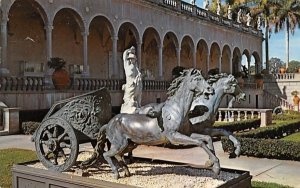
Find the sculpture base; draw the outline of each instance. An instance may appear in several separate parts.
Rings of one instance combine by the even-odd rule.
[[[179,183],[189,183],[191,185],[199,184],[202,180],[198,179],[203,177],[204,181],[201,187],[219,187],[223,188],[228,187],[234,188],[243,187],[251,187],[251,178],[249,172],[245,171],[230,169],[221,169],[220,175],[216,178],[213,178],[213,173],[209,170],[181,163],[169,162],[156,160],[152,161],[148,159],[135,158],[138,167],[135,168],[128,166],[133,176],[124,178],[121,173],[121,178],[118,180],[114,180],[110,181],[111,171],[107,169],[103,170],[101,165],[100,169],[92,170],[88,173],[97,174],[109,174],[109,176],[105,175],[104,180],[96,179],[93,177],[83,177],[80,174],[73,172],[62,173],[29,166],[40,162],[36,161],[15,165],[12,167],[13,179],[13,188],[34,187],[39,187],[43,188],[54,187],[86,187],[90,188],[123,187],[161,187],[163,183],[169,183],[178,185],[178,183],[174,181],[180,178]],[[199,177],[198,173],[204,173],[201,171],[207,171],[208,173],[202,177]],[[145,185],[144,183],[149,181],[149,178],[144,180],[143,178],[151,177],[152,181]],[[229,180],[226,180],[225,176],[229,176]],[[134,184],[136,178],[138,184]],[[186,173],[189,175],[185,177]],[[223,181],[221,183],[216,181]],[[176,168],[182,168],[180,169],[174,169]],[[162,170],[168,170],[166,171],[160,171]],[[179,178],[176,177],[177,174]]]

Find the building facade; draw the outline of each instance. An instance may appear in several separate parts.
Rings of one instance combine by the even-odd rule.
[[[48,73],[48,69],[45,62],[52,57],[60,57],[66,60],[68,69],[73,75],[101,79],[120,79],[124,78],[122,63],[122,54],[124,50],[132,46],[136,46],[138,61],[145,80],[170,80],[172,69],[177,66],[200,68],[205,75],[210,68],[219,68],[220,72],[233,73],[240,71],[242,56],[246,56],[249,64],[255,64],[257,73],[262,69],[262,33],[253,28],[217,15],[198,7],[179,0],[68,0],[61,1],[47,0],[1,0],[1,73],[15,76],[42,76]]]

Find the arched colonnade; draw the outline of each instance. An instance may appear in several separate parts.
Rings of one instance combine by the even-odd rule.
[[[246,55],[249,65],[252,58],[254,59],[259,73],[261,65],[261,59],[258,52],[240,48],[224,42],[216,41],[211,41],[205,38],[196,38],[188,34],[178,34],[170,29],[163,32],[159,32],[161,29],[148,25],[142,28],[138,27],[139,23],[135,21],[123,19],[122,21],[116,23],[116,18],[109,17],[103,14],[83,15],[80,10],[68,5],[63,5],[53,10],[49,11],[35,0],[14,0],[6,11],[2,12],[1,27],[1,36],[2,56],[3,66],[8,68],[12,74],[19,74],[20,68],[18,64],[25,61],[32,65],[35,70],[45,71],[45,62],[52,57],[63,57],[68,63],[67,67],[70,71],[87,76],[101,78],[123,78],[122,56],[122,52],[126,49],[132,46],[136,46],[138,61],[146,79],[162,79],[167,80],[171,79],[171,74],[172,70],[175,66],[194,67],[202,70],[205,75],[210,68],[219,68],[220,72],[233,73],[240,71],[242,55]]]

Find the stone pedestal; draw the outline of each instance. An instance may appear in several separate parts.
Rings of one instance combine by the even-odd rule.
[[[261,125],[259,126],[264,127],[272,124],[272,109],[261,109]]]
[[[2,111],[2,126],[4,127],[3,131],[0,132],[0,135],[11,134],[15,134],[19,133],[20,129],[19,122],[19,112],[20,108],[3,108]]]

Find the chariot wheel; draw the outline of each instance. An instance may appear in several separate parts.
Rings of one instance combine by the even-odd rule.
[[[46,167],[52,170],[63,172],[69,169],[73,166],[77,159],[79,150],[79,146],[78,142],[77,137],[72,126],[65,120],[61,118],[55,117],[53,118],[49,118],[42,122],[41,126],[37,129],[35,140],[35,144],[37,155],[42,164]]]

